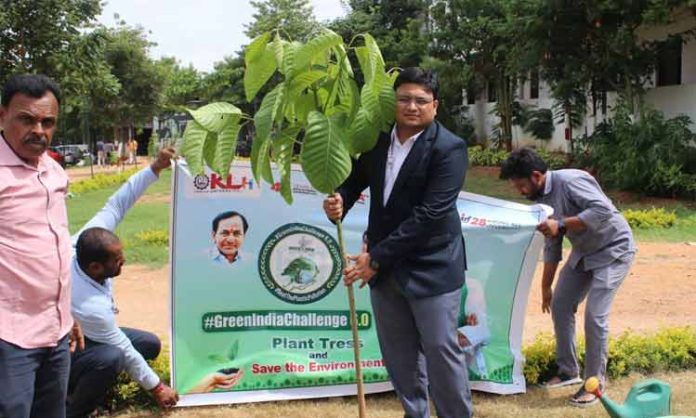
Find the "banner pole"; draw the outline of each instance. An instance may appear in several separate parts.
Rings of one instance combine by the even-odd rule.
[[[348,293],[351,326],[355,364],[358,402],[359,410],[359,418],[366,418],[366,405],[363,380],[361,363],[360,360],[360,344],[357,323],[357,316],[355,304],[354,289],[352,285],[346,286]],[[345,248],[344,245],[342,223],[339,218],[336,223],[339,244],[341,251],[342,259],[346,260]]]

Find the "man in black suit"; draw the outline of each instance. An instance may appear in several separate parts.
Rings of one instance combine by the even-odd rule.
[[[457,341],[457,321],[466,266],[464,244],[456,201],[463,184],[468,159],[466,143],[434,120],[436,114],[438,85],[434,73],[418,68],[406,68],[395,81],[397,105],[395,126],[390,135],[382,135],[374,149],[361,155],[353,164],[351,175],[334,195],[324,200],[324,210],[331,220],[341,219],[357,200],[363,190],[369,186],[371,198],[366,251],[348,258],[352,263],[344,271],[346,286],[360,279],[362,287],[369,282],[381,351],[392,382],[405,411],[405,416],[411,418],[429,418],[428,387],[439,418],[470,417],[472,413],[471,395],[463,352]]]

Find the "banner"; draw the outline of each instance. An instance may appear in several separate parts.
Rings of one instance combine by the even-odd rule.
[[[292,172],[294,203],[287,206],[279,192],[279,185],[256,184],[249,163],[235,163],[226,179],[208,171],[204,175],[190,176],[184,163],[176,166],[173,181],[171,260],[172,385],[181,395],[180,406],[232,403],[352,395],[356,393],[355,368],[346,289],[341,282],[342,263],[333,224],[326,219],[322,207],[323,196],[314,190],[299,169]],[[468,256],[467,291],[463,292],[461,330],[473,388],[498,393],[517,393],[525,391],[520,348],[523,322],[529,287],[543,239],[533,229],[547,214],[542,206],[528,206],[462,193],[458,201]],[[379,350],[368,289],[355,289],[361,350],[361,361],[366,393],[392,390]],[[370,198],[366,191],[344,220],[344,237],[348,253],[359,253],[367,222]]]

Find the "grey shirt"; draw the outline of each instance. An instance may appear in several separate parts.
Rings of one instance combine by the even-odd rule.
[[[594,177],[582,170],[569,169],[546,172],[544,195],[536,201],[546,204],[554,208],[554,218],[558,219],[576,216],[585,224],[586,229],[580,232],[567,231],[565,235],[572,244],[572,250],[568,261],[571,267],[575,269],[582,260],[586,271],[605,266],[617,259],[621,259],[635,253],[635,245],[630,226],[608,197],[604,193]],[[547,238],[544,251],[544,261],[548,263],[558,263],[562,258],[562,250],[563,234],[553,238]]]

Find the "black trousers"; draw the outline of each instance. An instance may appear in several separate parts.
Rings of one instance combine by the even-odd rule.
[[[65,401],[70,361],[68,338],[66,335],[58,342],[56,347],[25,349],[0,339],[0,418],[63,418],[65,414]]]
[[[113,386],[118,375],[125,367],[125,357],[123,351],[115,346],[96,342],[85,338],[85,347],[83,351],[76,350],[72,355],[68,389],[67,418],[84,418],[99,407],[103,406],[107,392]],[[130,328],[121,328],[138,352],[147,360],[155,359],[159,355],[161,348],[161,343],[157,336],[148,332]]]

